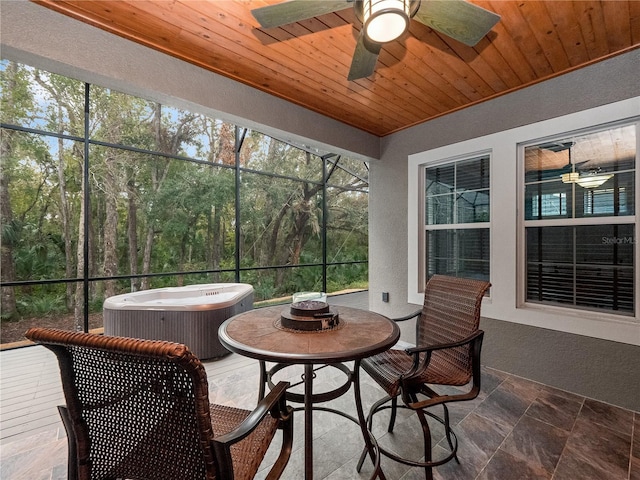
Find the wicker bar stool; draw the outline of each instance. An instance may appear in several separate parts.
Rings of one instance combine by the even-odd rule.
[[[290,458],[293,432],[293,412],[285,403],[286,382],[279,383],[253,411],[209,404],[206,372],[201,362],[185,345],[162,341],[150,341],[32,327],[24,336],[56,353],[59,362],[66,405],[58,407],[68,435],[68,480],[148,479],[153,480],[201,479],[206,480],[253,479],[278,429],[283,430],[280,453],[266,479],[278,479]]]
[[[392,432],[395,424],[397,408],[407,408],[416,412],[423,430],[424,452],[424,461],[407,459],[380,447],[381,454],[403,464],[425,468],[425,475],[428,480],[432,478],[432,467],[444,464],[457,456],[457,440],[449,422],[447,403],[472,400],[479,394],[481,381],[480,356],[484,332],[479,330],[480,310],[483,296],[490,286],[490,282],[438,275],[434,275],[426,284],[423,308],[412,314],[394,321],[404,321],[418,317],[416,325],[416,347],[403,350],[391,349],[362,361],[362,367],[384,390],[387,395],[372,406],[368,416],[368,426],[371,431],[374,414],[385,409],[392,409],[388,430]],[[433,418],[444,425],[450,452],[444,459],[432,460],[431,449],[431,434],[427,417]],[[432,388],[436,385],[464,386],[471,382],[469,390],[462,393],[438,393]],[[444,411],[442,418],[427,409],[442,404]],[[357,466],[359,472],[365,458],[364,451]],[[403,405],[398,406],[398,396],[402,399]]]

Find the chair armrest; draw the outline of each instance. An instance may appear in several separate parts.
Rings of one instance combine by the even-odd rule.
[[[289,383],[284,381],[278,383],[269,393],[266,397],[261,400],[256,407],[246,419],[232,431],[224,435],[217,436],[213,440],[214,444],[221,444],[227,447],[232,445],[247,437],[259,424],[269,411],[273,417],[285,421],[292,414],[292,410],[286,407],[286,390],[289,386]]]
[[[283,429],[282,443],[279,455],[266,477],[266,480],[279,479],[283,472],[291,455],[293,436],[293,409],[286,406],[286,391],[289,386],[289,382],[279,382],[235,430],[226,434],[214,438],[212,442],[215,453],[219,478],[233,478],[233,461],[231,451],[231,446],[248,436],[252,431],[256,429],[268,413],[279,420],[279,428]]]
[[[413,354],[419,353],[439,350],[453,348],[462,346],[471,342],[477,337],[483,333],[481,330],[478,330],[471,335],[457,342],[454,342],[442,344],[437,344],[418,347],[412,347],[405,349],[405,352],[410,355],[415,355]]]
[[[405,382],[410,381],[414,378],[420,376],[428,366],[430,362],[432,352],[439,350],[448,349],[463,346],[470,343],[474,344],[479,341],[481,344],[484,333],[482,330],[478,330],[471,335],[459,341],[441,344],[436,344],[424,346],[407,348],[405,352],[413,357],[413,364],[410,370],[401,376],[401,381]],[[419,355],[422,353],[426,355]]]
[[[395,322],[399,322],[409,320],[418,316],[422,313],[422,309],[413,312],[413,313],[403,317],[391,319],[391,320]]]
[[[447,348],[452,348],[468,344],[470,344],[472,349],[472,385],[469,391],[463,393],[442,395],[437,393],[426,384],[422,386],[420,393],[424,394],[428,398],[418,402],[416,397],[405,399],[407,407],[418,410],[431,407],[438,404],[449,402],[471,400],[477,397],[480,391],[481,385],[480,353],[482,345],[484,333],[481,329],[476,332],[462,341],[426,347],[426,353],[423,357],[423,363],[425,369],[428,365],[432,351]],[[420,365],[420,352],[415,352],[412,372],[416,365]],[[416,372],[418,376],[424,370],[419,370]]]

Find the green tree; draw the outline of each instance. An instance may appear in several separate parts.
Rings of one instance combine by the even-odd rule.
[[[13,130],[3,129],[0,138],[0,235],[1,264],[0,273],[2,282],[11,282],[16,280],[16,272],[14,260],[14,256],[21,234],[21,224],[15,217],[13,207],[14,202],[11,193],[11,185],[16,175],[21,154],[26,148],[25,136]],[[32,93],[30,89],[30,73],[26,68],[14,62],[2,61],[0,72],[1,91],[0,118],[3,123],[17,125],[30,122],[34,109],[34,102]],[[1,287],[1,311],[3,319],[16,317],[17,309],[14,287]]]
[[[46,122],[45,129],[61,135],[65,133],[82,134],[84,119],[84,97],[78,81],[34,69],[34,80],[49,95],[51,102],[44,113]],[[80,149],[76,146],[67,150],[63,139],[58,136],[55,150],[58,188],[57,189],[57,208],[62,224],[60,233],[64,247],[65,269],[65,278],[72,278],[77,275],[75,261],[73,249],[74,233],[77,229],[78,218],[73,219],[74,206],[69,196],[73,190],[66,180],[70,177],[71,182],[77,182],[77,178],[72,178],[83,168],[79,163],[83,159]],[[66,300],[67,308],[72,309],[75,303],[73,291],[74,285],[68,282]]]

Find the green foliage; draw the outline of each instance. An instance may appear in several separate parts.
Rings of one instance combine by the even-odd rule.
[[[1,238],[0,242],[5,245],[16,245],[20,239],[21,223],[15,219],[9,222],[4,223],[0,226],[1,228]]]
[[[57,314],[66,313],[65,299],[64,295],[50,295],[37,295],[21,297],[18,303],[18,309],[22,317],[45,317]]]
[[[89,312],[92,313],[97,313],[102,312],[103,308],[104,301],[104,297],[101,295],[97,295],[93,297],[92,297],[89,302]]]
[[[19,248],[14,249],[14,259],[16,274],[18,278],[40,279],[47,278],[64,278],[64,269],[60,269],[60,265],[64,265],[64,257],[55,243],[51,241],[51,236],[39,239],[37,235],[30,235],[32,238],[30,244],[21,243]]]
[[[19,125],[29,122],[34,106],[34,98],[31,89],[30,76],[30,72],[28,68],[18,63],[2,60],[0,63],[0,120],[4,123]]]
[[[269,299],[280,296],[276,294],[277,291],[273,283],[272,279],[266,278],[261,278],[253,285],[254,289],[254,298],[259,301],[262,300]]]
[[[257,299],[270,299],[303,290],[319,290],[322,285],[322,268],[296,266],[322,262],[322,226],[327,221],[329,262],[367,260],[367,169],[363,162],[332,156],[330,186],[327,193],[328,218],[323,218],[323,160],[318,156],[254,131],[249,131],[240,152],[240,225],[236,225],[236,186],[234,127],[219,120],[159,104],[91,84],[90,90],[89,157],[90,224],[87,232],[82,231],[84,150],[82,142],[4,129],[2,173],[8,180],[12,218],[2,222],[2,242],[10,248],[15,267],[15,280],[33,280],[82,276],[83,234],[88,235],[90,276],[121,275],[235,268],[236,240],[240,248],[240,267],[292,267],[241,272],[241,281],[254,285]],[[64,135],[84,136],[84,83],[3,60],[0,66],[2,121]],[[66,290],[45,291],[37,298],[25,289],[16,289],[20,312],[57,312],[64,307]],[[144,287],[150,288],[234,280],[234,274],[188,274],[147,278]],[[366,285],[366,264],[330,269],[328,288],[335,289]],[[123,293],[131,289],[131,280],[102,281],[90,300],[90,311],[100,311],[105,292]],[[187,161],[167,156],[189,157],[198,161]],[[236,239],[236,226],[240,229],[240,238]],[[148,153],[121,147],[135,147]]]
[[[364,264],[357,264],[334,266],[330,266],[328,269],[327,292],[335,292],[347,289],[366,289],[368,286],[368,267],[366,263]]]

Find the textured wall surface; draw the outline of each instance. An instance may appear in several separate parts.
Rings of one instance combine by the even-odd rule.
[[[483,318],[480,327],[486,331],[482,355],[485,364],[520,376],[575,393],[640,412],[640,347],[507,322]]]

